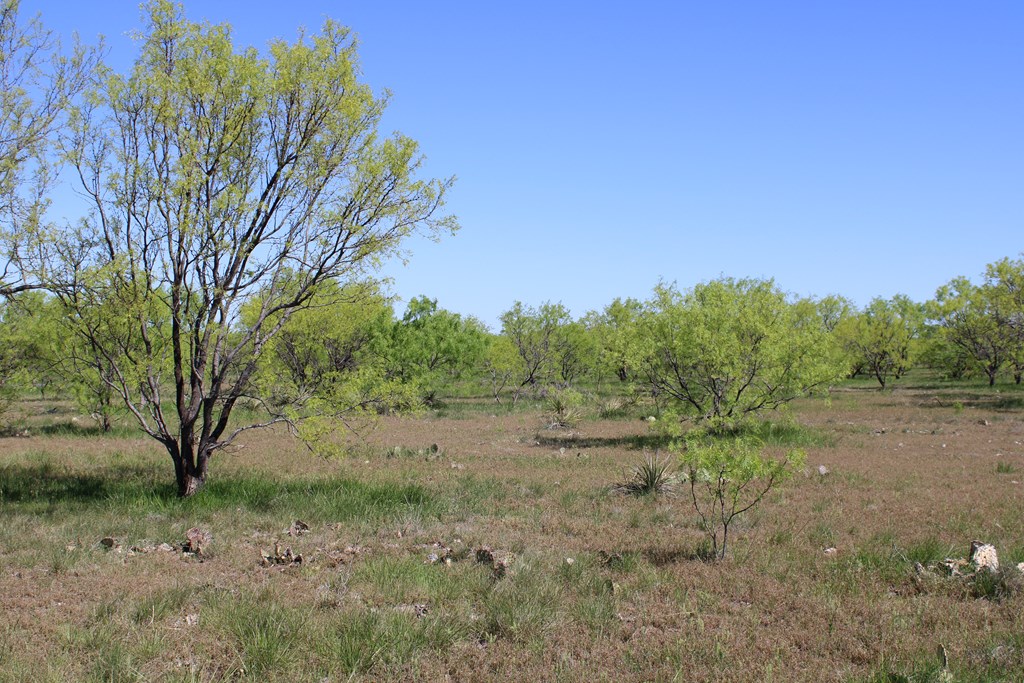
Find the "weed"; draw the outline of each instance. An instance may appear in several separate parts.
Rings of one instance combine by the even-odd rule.
[[[1015,470],[1013,464],[1005,461],[1001,461],[996,463],[996,473],[1003,474],[1012,474]]]

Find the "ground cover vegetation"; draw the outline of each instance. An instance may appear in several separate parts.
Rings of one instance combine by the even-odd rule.
[[[955,277],[928,302],[877,298],[861,309],[837,294],[818,299],[790,296],[771,280],[721,278],[685,289],[662,283],[646,301],[624,299],[576,318],[561,303],[511,304],[497,331],[419,296],[398,316],[374,268],[417,232],[438,236],[458,226],[443,210],[451,179],[421,179],[418,146],[407,137],[377,132],[387,98],[360,81],[356,43],[347,29],[327,20],[319,33],[259,50],[234,47],[229,27],[190,22],[180,6],[158,0],[145,4],[139,59],[127,76],[103,68],[100,47],[63,49],[39,23],[20,17],[18,2],[5,0],[1,17],[0,208],[5,265],[0,285],[0,437],[1,575],[0,680],[580,680],[1014,680],[1024,675],[1019,562],[1024,561],[1019,473],[1024,465],[1024,260],[1006,258],[989,265],[979,281]],[[75,178],[90,207],[73,226],[47,223],[48,194],[61,165]],[[936,571],[981,538],[1002,552],[1002,569]]]

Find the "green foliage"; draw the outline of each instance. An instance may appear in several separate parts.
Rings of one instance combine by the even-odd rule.
[[[49,200],[48,195],[57,179],[56,143],[72,103],[85,87],[98,66],[102,48],[85,48],[76,40],[70,52],[64,52],[57,37],[36,18],[21,19],[19,0],[3,0],[0,4],[0,165],[0,257],[0,295],[9,296],[43,285],[45,271],[39,257],[46,252],[50,243],[49,227],[42,222]]]
[[[883,389],[890,380],[900,378],[911,366],[914,360],[915,346],[923,331],[924,315],[922,308],[904,296],[898,295],[889,300],[874,298],[859,315],[847,317],[838,324],[835,333],[847,354],[852,376],[865,372],[875,378]]]
[[[568,310],[561,304],[546,303],[537,308],[528,307],[517,301],[512,308],[501,315],[502,335],[510,342],[519,358],[510,383],[517,386],[514,393],[513,402],[517,400],[524,389],[538,389],[556,384],[566,387],[574,384],[592,372],[597,363],[597,349],[592,336],[582,322],[573,321]]]
[[[1024,371],[1024,293],[1024,261],[1003,259],[987,266],[983,283],[977,286],[965,277],[957,277],[938,289],[934,300],[928,304],[928,316],[936,322],[937,328],[930,347],[930,360],[933,366],[942,370],[950,377],[959,378],[977,371],[987,377],[990,386],[995,384],[998,374],[1008,368],[1018,384]]]
[[[643,306],[638,300],[628,298],[624,300],[617,298],[600,313],[593,312],[588,315],[587,325],[593,336],[597,348],[599,369],[602,374],[611,374],[624,383],[633,377],[633,370],[630,365],[633,359],[632,346],[635,339],[634,328],[640,316]]]
[[[824,390],[843,374],[843,363],[831,336],[827,333],[812,302],[805,300],[790,302],[772,281],[724,279],[702,284],[683,294],[668,286],[657,287],[654,298],[646,304],[631,343],[633,362],[656,394],[666,398],[688,415],[717,424],[769,408],[776,408],[800,396]]]
[[[392,324],[386,333],[378,336],[374,345],[376,353],[383,357],[388,374],[405,384],[415,384],[428,403],[434,402],[439,392],[448,387],[466,372],[479,366],[484,356],[486,344],[486,332],[483,324],[472,318],[466,318],[438,307],[436,300],[422,296],[411,300],[402,319]]]
[[[692,502],[711,547],[711,555],[720,560],[725,559],[730,525],[738,516],[758,505],[772,488],[782,483],[806,462],[806,453],[801,450],[791,450],[781,460],[764,455],[762,443],[747,436],[728,440],[714,439],[704,432],[697,431],[686,436],[685,448],[680,457],[690,489]]]

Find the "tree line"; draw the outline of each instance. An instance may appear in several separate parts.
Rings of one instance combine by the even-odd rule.
[[[788,296],[771,280],[721,278],[681,291],[674,285],[659,285],[648,300],[620,299],[575,319],[563,304],[547,302],[534,307],[516,302],[500,316],[501,330],[491,331],[479,320],[440,308],[435,298],[416,297],[398,317],[382,288],[373,282],[328,280],[311,293],[307,305],[284,320],[261,320],[263,299],[257,295],[242,305],[237,323],[223,331],[229,338],[246,336],[257,323],[280,327],[260,351],[242,397],[247,404],[288,420],[319,413],[390,412],[434,405],[448,396],[485,394],[497,404],[554,396],[577,403],[587,394],[651,397],[666,409],[697,421],[726,422],[826,390],[844,378],[868,377],[882,389],[914,367],[927,367],[952,380],[974,377],[1020,383],[1024,364],[1024,260],[1005,258],[988,266],[979,285],[961,276],[938,288],[934,299],[915,303],[907,297],[876,298],[860,309],[844,297],[800,298]],[[84,335],[80,311],[61,297],[36,290],[8,297],[0,321],[2,381],[9,399],[27,391],[69,394],[107,430],[122,405],[115,387],[127,361],[108,358],[104,346],[132,321],[133,311],[110,305]],[[174,324],[172,312],[161,300],[145,314],[153,336],[167,335]],[[125,357],[143,357],[155,364],[139,338],[121,349]],[[161,358],[172,375],[173,355]]]

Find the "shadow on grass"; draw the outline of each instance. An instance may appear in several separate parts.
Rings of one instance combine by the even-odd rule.
[[[535,439],[542,446],[572,448],[624,447],[636,450],[655,450],[667,448],[672,441],[670,437],[659,435],[634,435],[615,437],[590,437],[572,434],[548,434],[538,433]]]
[[[265,476],[214,476],[200,493],[189,499],[178,499],[170,469],[151,465],[125,465],[84,473],[42,463],[29,465],[9,465],[0,469],[0,504],[10,513],[62,515],[90,509],[127,513],[156,512],[182,516],[227,511],[294,514],[312,521],[341,521],[351,519],[380,519],[411,511],[437,515],[439,506],[434,496],[421,486],[389,483],[372,484],[339,477],[324,477],[312,479],[278,480]]]
[[[1024,410],[1024,393],[1014,392],[1015,396],[1002,393],[993,393],[949,391],[939,396],[924,398],[918,402],[920,407],[929,408],[965,408],[984,409],[999,412],[1010,412]]]

